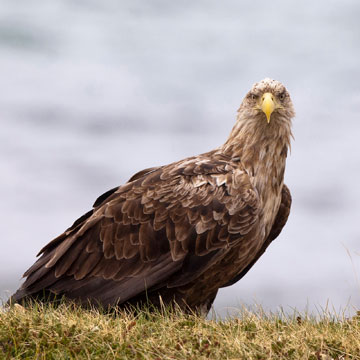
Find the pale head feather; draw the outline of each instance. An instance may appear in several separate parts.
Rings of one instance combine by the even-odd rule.
[[[254,84],[243,100],[238,110],[237,120],[232,130],[228,139],[222,148],[227,152],[232,150],[235,155],[240,156],[241,149],[248,146],[253,147],[256,143],[266,145],[270,142],[276,142],[280,141],[290,147],[291,127],[291,120],[295,115],[294,108],[289,93],[283,84],[278,81],[266,78]],[[277,106],[271,116],[270,124],[266,121],[266,117],[264,113],[258,105],[263,94],[268,92],[273,94],[276,102]]]

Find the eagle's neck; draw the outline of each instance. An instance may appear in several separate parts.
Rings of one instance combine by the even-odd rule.
[[[232,158],[239,158],[241,166],[245,168],[253,185],[258,191],[264,207],[268,207],[271,213],[275,212],[280,202],[280,197],[283,184],[283,180],[288,147],[290,146],[291,128],[291,120],[275,115],[268,124],[263,117],[255,116],[244,118],[240,112],[238,119],[226,143],[220,148],[222,153]]]

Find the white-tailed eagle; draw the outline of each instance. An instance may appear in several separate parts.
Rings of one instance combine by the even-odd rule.
[[[150,302],[154,305],[177,303],[181,308],[206,313],[213,302],[219,288],[229,286],[242,278],[264,252],[268,246],[280,233],[288,218],[291,202],[290,192],[283,182],[285,164],[291,136],[291,120],[294,116],[294,109],[288,92],[280,82],[267,78],[255,84],[245,97],[238,111],[237,121],[225,143],[211,151],[166,165],[141,171],[136,174],[125,184],[108,191],[96,200],[93,209],[75,221],[73,225],[43,248],[39,253],[40,257],[25,273],[26,280],[17,292],[11,298],[10,302],[21,302],[33,298],[44,300],[52,296],[69,298],[83,305],[90,304],[103,307],[137,305]]]

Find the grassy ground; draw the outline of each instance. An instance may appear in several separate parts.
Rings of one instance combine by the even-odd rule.
[[[289,317],[274,315],[269,316],[260,312],[256,314],[245,311],[241,313],[240,317],[221,321],[209,320],[196,316],[167,311],[154,313],[143,311],[136,315],[123,312],[107,315],[94,310],[88,311],[64,304],[55,309],[50,306],[35,305],[26,309],[17,304],[9,310],[0,312],[0,358],[9,359],[15,358],[28,359],[209,359],[312,359],[316,360],[345,359],[360,359],[360,315],[349,319],[333,319],[327,316],[317,320],[310,318],[297,316]]]

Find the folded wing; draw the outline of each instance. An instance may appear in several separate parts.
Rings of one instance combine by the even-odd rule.
[[[81,217],[66,231],[43,248],[40,252],[41,258],[23,275],[28,278],[14,296],[14,301],[46,291],[82,301],[93,301],[105,306],[124,302],[142,293],[163,287],[172,288],[184,285],[194,280],[205,271],[211,271],[211,266],[220,259],[251,230],[258,218],[258,194],[251,186],[246,172],[242,171],[238,163],[233,163],[228,159],[207,155],[190,158],[164,167],[144,170],[133,176],[129,182],[102,195],[95,203],[93,209]]]

